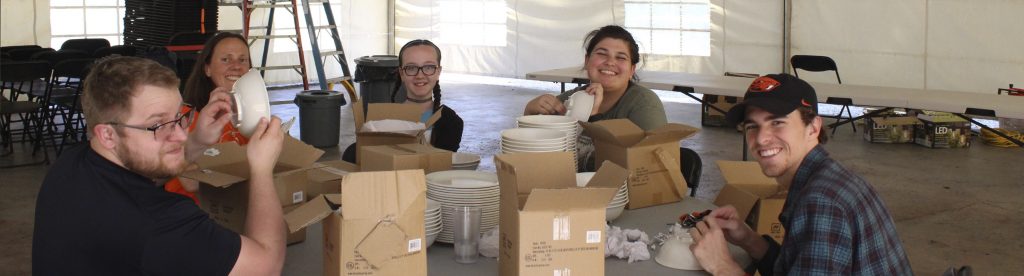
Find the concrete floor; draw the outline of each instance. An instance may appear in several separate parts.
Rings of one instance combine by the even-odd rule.
[[[971,264],[978,275],[1014,275],[1024,272],[1024,206],[1024,171],[1020,166],[1024,150],[1019,148],[1006,149],[983,145],[978,138],[970,149],[931,149],[909,144],[870,144],[844,125],[826,146],[834,158],[872,183],[889,207],[916,274],[939,275],[947,266]],[[466,122],[461,151],[484,155],[481,168],[494,170],[491,156],[498,152],[499,130],[514,127],[514,118],[521,114],[524,103],[539,94],[557,92],[559,86],[548,83],[446,74],[442,79],[445,103],[459,112]],[[44,165],[0,170],[0,245],[0,275],[30,275],[31,238],[36,194],[47,169]],[[724,182],[714,160],[739,160],[741,156],[741,136],[735,131],[724,128],[705,128],[697,135],[681,142],[682,146],[692,148],[702,155],[704,166],[698,197],[713,200]],[[670,121],[700,127],[699,105],[675,93],[661,93]],[[323,160],[338,159],[343,148],[354,141],[350,110],[347,105],[342,108],[340,147],[327,149]],[[15,155],[0,157],[0,166],[30,158],[25,146],[16,144]],[[286,119],[299,113],[294,105],[273,106],[273,113]],[[296,89],[272,91],[272,100],[291,100]],[[293,136],[300,136],[298,123],[292,129]],[[289,258],[320,258],[320,256],[289,256]],[[301,272],[288,270],[284,274],[301,274]]]

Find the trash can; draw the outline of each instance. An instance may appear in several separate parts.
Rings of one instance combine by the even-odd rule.
[[[337,91],[323,90],[308,90],[297,93],[294,102],[299,108],[300,132],[301,140],[306,143],[319,148],[332,147],[337,146],[339,142],[340,122],[340,107],[346,103],[343,94]]]
[[[393,55],[375,55],[371,56],[365,56],[355,59],[356,68],[353,80],[359,84],[360,97],[363,103],[365,112],[367,103],[388,103],[392,102],[392,92],[399,77],[397,71],[399,66],[398,57]],[[399,95],[399,98],[404,98],[404,95]]]

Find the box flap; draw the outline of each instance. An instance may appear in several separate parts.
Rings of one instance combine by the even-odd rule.
[[[425,196],[425,178],[423,170],[404,170],[400,171],[358,172],[346,175],[343,180],[341,200],[345,207],[341,212],[346,219],[366,219],[377,220],[389,216],[397,216],[401,214],[419,199]]]
[[[731,185],[725,185],[719,193],[713,204],[720,207],[728,205],[731,205],[735,207],[740,218],[747,218],[750,213],[759,199],[756,195],[750,193]]]
[[[330,161],[315,163],[312,169],[307,172],[307,176],[311,181],[318,182],[324,182],[341,179],[345,175],[351,172],[358,172],[359,170],[357,165],[341,160],[333,160],[335,161]]]
[[[247,179],[234,175],[207,169],[198,169],[185,172],[178,176],[195,180],[216,187],[224,188],[232,185],[235,183],[241,182]]]
[[[321,157],[325,152],[288,135],[285,135],[282,147],[281,153],[278,159],[278,164],[283,164],[298,168],[308,167]]]
[[[512,189],[521,195],[529,194],[534,188],[556,188],[575,187],[575,170],[573,166],[573,154],[568,152],[545,152],[541,153],[524,153],[500,154],[495,156],[495,164],[502,191]]]
[[[623,185],[624,185],[629,173],[628,170],[610,161],[605,160],[594,175],[587,184],[586,187],[593,188],[611,188],[618,189]]]
[[[645,137],[645,133],[641,128],[627,119],[615,119],[611,120],[604,120],[592,123],[581,123],[589,136],[594,139],[604,141],[624,147],[628,147],[633,145]]]
[[[921,124],[920,120],[915,117],[910,117],[900,116],[898,117],[871,117],[871,120],[877,125],[889,126],[906,125],[912,125]]]
[[[401,120],[415,122],[420,122],[421,115],[424,113],[422,107],[416,105],[397,103],[372,103],[368,105],[368,109],[365,120],[368,121],[391,119]]]
[[[300,205],[299,207],[285,215],[285,219],[289,230],[292,233],[296,232],[312,224],[316,223],[325,218],[333,212],[333,209],[329,201],[326,196],[321,196]]]
[[[671,123],[667,124],[645,133],[646,136],[640,141],[632,145],[632,146],[636,147],[661,144],[671,142],[678,142],[678,141],[692,136],[699,132],[699,129],[694,127],[681,124]]]
[[[589,188],[535,189],[533,189],[529,196],[525,205],[522,210],[522,212],[585,209],[605,209],[618,189],[616,188]]]
[[[395,259],[408,253],[408,235],[398,224],[392,221],[381,221],[355,246],[355,251],[361,255],[374,268],[382,268],[386,263]]]
[[[732,161],[718,160],[717,163],[725,179],[726,185],[732,185],[763,198],[770,197],[784,191],[780,191],[780,186],[775,179],[764,175],[760,167],[756,162],[748,161]]]
[[[236,163],[243,163],[247,162],[246,148],[234,142],[229,141],[229,142],[218,143],[205,150],[202,155],[197,158],[195,162],[200,168],[209,169]]]
[[[360,130],[365,122],[365,115],[363,105],[358,96],[350,92],[350,95],[352,99],[352,103],[349,105],[353,113],[353,118],[354,126],[356,131]]]

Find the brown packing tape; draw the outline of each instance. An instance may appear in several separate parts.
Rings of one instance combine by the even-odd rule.
[[[682,176],[679,164],[661,148],[658,148],[653,151],[657,156],[660,164],[667,170],[672,180],[670,187],[677,198],[684,198],[684,196],[680,189],[685,189],[686,185],[685,179]]]

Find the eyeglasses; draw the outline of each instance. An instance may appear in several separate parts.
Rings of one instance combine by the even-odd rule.
[[[418,66],[408,65],[401,68],[406,76],[416,76],[418,72],[422,72],[426,76],[430,76],[436,73],[436,72],[439,67],[438,65],[430,65]]]
[[[196,110],[190,104],[183,104],[182,106],[187,107],[188,111],[183,113],[179,112],[176,116],[176,119],[169,121],[155,124],[155,125],[147,127],[130,125],[114,122],[104,123],[109,125],[149,131],[153,133],[154,139],[159,140],[164,139],[174,134],[175,129],[174,125],[186,130],[191,124]]]

